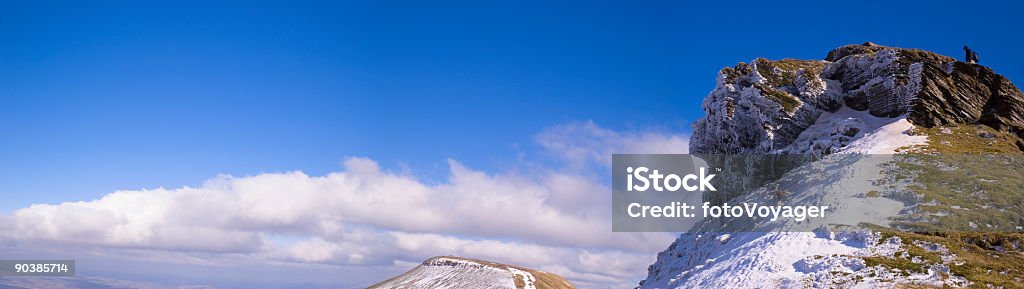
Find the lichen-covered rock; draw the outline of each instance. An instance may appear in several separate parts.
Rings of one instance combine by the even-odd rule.
[[[833,112],[844,105],[856,110],[867,111],[878,117],[905,117],[914,125],[928,127],[951,124],[982,124],[1024,137],[1024,94],[1004,77],[983,66],[961,62],[949,57],[922,50],[897,48],[867,43],[840,47],[830,51],[824,61],[786,59],[773,61],[760,58],[753,61],[722,69],[719,73],[716,87],[705,99],[702,106],[707,115],[695,123],[689,151],[700,154],[749,153],[778,153],[808,151],[814,149],[790,146],[800,134],[815,122],[824,111]]]
[[[836,110],[840,104],[839,99],[827,92],[828,83],[819,76],[826,63],[822,61],[795,60],[789,59],[774,61],[758,58],[750,64],[742,63],[730,68],[720,70],[716,87],[705,99],[702,106],[708,116],[695,123],[695,133],[692,138],[690,151],[696,153],[766,153],[777,147],[785,146],[817,119],[822,111]]]

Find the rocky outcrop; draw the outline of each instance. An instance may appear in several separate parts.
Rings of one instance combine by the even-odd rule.
[[[798,136],[814,123],[822,113],[835,111],[845,105],[855,110],[866,111],[877,117],[907,118],[912,124],[925,127],[953,124],[981,124],[1024,137],[1024,94],[1006,78],[983,66],[961,62],[949,57],[922,50],[880,46],[869,42],[861,45],[849,45],[833,49],[824,60],[769,60],[761,58],[720,70],[715,88],[705,99],[702,105],[707,117],[696,121],[689,152],[700,154],[757,153],[776,153],[818,151],[828,153],[831,148],[813,148],[791,147]],[[844,130],[834,135],[837,144],[851,137],[852,128]]]
[[[892,108],[887,105],[902,94],[898,91],[883,89],[870,93],[856,93],[847,96],[846,103],[856,109],[870,109],[873,115],[893,117],[909,110],[908,119],[916,125],[931,127],[939,125],[980,123],[996,128],[1007,128],[1024,124],[1024,94],[1006,78],[981,65],[964,63],[948,57],[917,49],[904,49],[879,46],[851,45],[838,48],[829,53],[825,60],[837,62],[834,66],[845,66],[833,70],[831,74],[824,77],[839,80],[846,89],[861,86],[863,80],[846,75],[858,75],[861,68],[846,65],[851,58],[868,57],[882,53],[895,53],[895,65],[885,65],[890,71],[886,72],[896,84],[888,87],[904,87],[911,90],[906,108]]]
[[[909,117],[913,123],[927,127],[958,123],[979,123],[998,129],[1015,128],[1018,132],[1024,121],[1024,94],[1006,78],[987,67],[960,62],[947,63],[945,70],[926,64],[921,88]]]

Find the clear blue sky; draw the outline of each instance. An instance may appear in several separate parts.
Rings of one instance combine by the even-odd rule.
[[[712,88],[717,69],[757,57],[821,59],[834,46],[871,41],[886,45],[924,48],[960,58],[965,42],[979,51],[982,61],[1019,84],[1024,82],[1020,5],[1016,1],[963,3],[880,1],[861,4],[848,1],[812,1],[804,3],[721,1],[590,1],[568,2],[542,1],[345,1],[341,3],[260,2],[147,4],[136,1],[91,3],[36,1],[0,2],[0,183],[0,213],[31,204],[93,199],[113,190],[194,185],[218,174],[242,175],[293,170],[317,174],[339,169],[338,162],[349,155],[370,157],[393,169],[403,164],[426,176],[444,175],[446,158],[454,158],[473,167],[488,169],[535,150],[530,137],[549,125],[590,119],[607,128],[626,129],[652,126],[681,131],[701,115],[699,101]]]

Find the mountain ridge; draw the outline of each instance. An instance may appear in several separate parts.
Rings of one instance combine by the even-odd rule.
[[[435,256],[427,259],[417,266],[407,272],[371,286],[366,289],[404,288],[470,288],[519,289],[575,289],[575,286],[556,274],[523,267],[475,259],[451,256]]]

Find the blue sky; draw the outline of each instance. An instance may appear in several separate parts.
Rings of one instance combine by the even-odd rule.
[[[216,4],[184,1],[180,3],[7,1],[0,5],[0,82],[0,173],[5,199],[0,209],[9,210],[33,203],[98,197],[115,189],[190,186],[217,174],[247,175],[262,172],[301,170],[316,174],[332,170],[346,156],[369,156],[392,168],[404,165],[429,178],[444,170],[446,157],[484,168],[498,167],[517,155],[534,153],[530,137],[548,125],[585,119],[615,129],[660,127],[669,130],[685,130],[700,115],[699,100],[712,88],[716,69],[755,58],[822,58],[832,47],[871,40],[880,44],[923,48],[958,57],[965,42],[979,50],[983,63],[1019,82],[1024,78],[1019,23],[1014,22],[1021,7],[1015,3],[977,3],[974,10],[957,3],[889,1],[851,5],[814,1],[808,3],[688,1],[556,2],[498,2],[347,1],[342,3],[246,2]]]
[[[170,3],[53,1],[0,1],[0,208],[0,221],[14,210],[28,206],[108,198],[76,207],[41,207],[21,218],[46,221],[46,210],[83,218],[51,229],[85,241],[85,249],[54,257],[88,259],[91,244],[132,260],[235,260],[215,253],[221,240],[236,241],[254,266],[333,264],[317,273],[356,288],[398,273],[435,252],[417,249],[391,250],[395,243],[451,247],[452,252],[532,264],[566,263],[572,279],[588,283],[586,262],[569,263],[584,254],[592,260],[614,259],[621,268],[600,268],[618,283],[598,288],[634,284],[652,257],[671,240],[671,235],[611,235],[605,220],[587,213],[607,201],[586,194],[603,190],[602,179],[553,163],[578,161],[602,163],[591,158],[636,143],[679,146],[691,122],[701,117],[700,101],[713,87],[718,69],[758,57],[820,59],[837,46],[870,41],[884,45],[921,48],[960,58],[964,43],[978,50],[982,62],[1020,84],[1024,79],[1019,2],[954,2],[932,1],[843,2],[713,1],[430,1],[246,2],[174,1]],[[416,210],[449,197],[478,197],[484,201],[509,197],[551,213],[517,232],[492,232],[487,226],[515,219],[484,219],[493,212],[470,206],[442,215],[433,223],[417,218],[438,212]],[[409,209],[408,216],[375,219],[350,203],[385,204],[395,200]],[[215,230],[178,234],[198,221],[171,209],[194,208],[197,212],[224,211],[223,220],[209,219]],[[370,183],[382,182],[388,190],[336,181],[337,175]],[[261,248],[277,234],[294,234],[296,240]],[[103,234],[109,220],[120,222],[118,239]],[[209,270],[182,264],[176,277]],[[330,222],[364,217],[339,230]],[[339,215],[320,216],[296,209],[319,209]],[[251,202],[224,202],[211,209],[205,198]],[[324,260],[294,252],[327,252]],[[121,266],[102,270],[142,275]],[[108,268],[82,263],[83,270]],[[520,260],[523,255],[556,258]],[[592,147],[579,156],[576,145]],[[345,253],[371,252],[357,259]],[[145,255],[130,248],[155,249]],[[234,217],[252,221],[239,226]],[[322,185],[335,180],[342,188]],[[280,200],[296,207],[275,206]],[[161,187],[168,191],[137,191]]]

